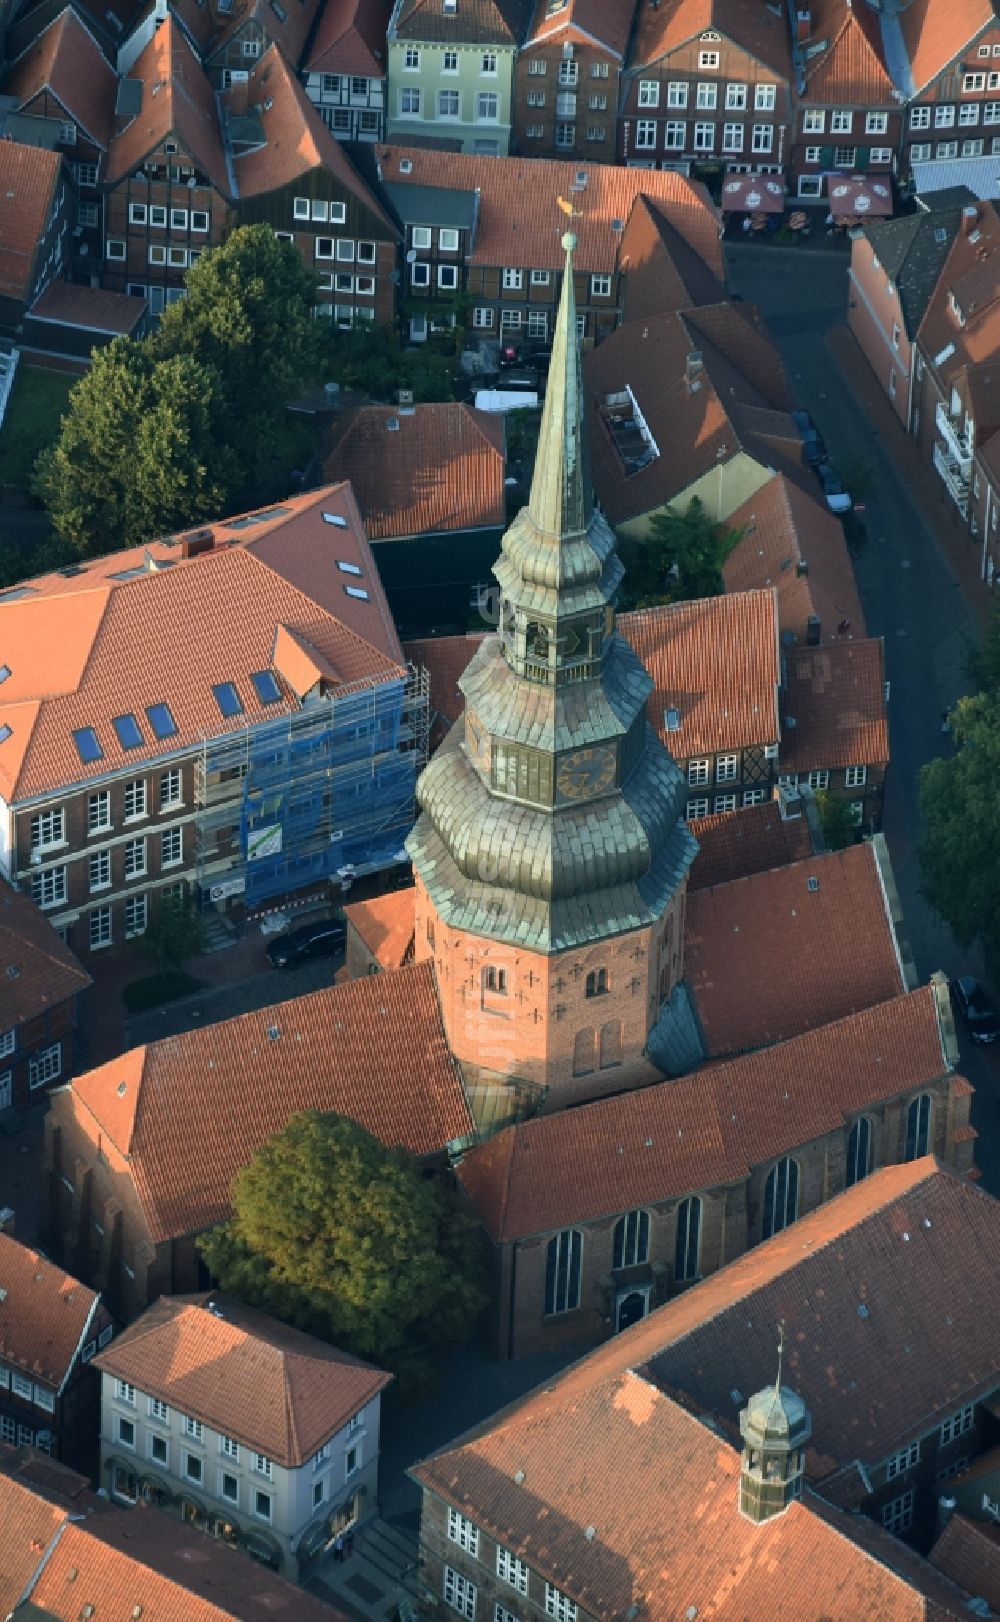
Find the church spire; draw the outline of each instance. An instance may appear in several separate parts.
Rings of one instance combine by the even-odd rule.
[[[565,252],[565,267],[548,374],[548,380],[528,508],[532,520],[540,533],[558,538],[586,531],[590,515],[590,488],[587,476],[583,420],[583,395],[573,273],[573,253],[577,238],[569,231],[562,236],[561,244]]]

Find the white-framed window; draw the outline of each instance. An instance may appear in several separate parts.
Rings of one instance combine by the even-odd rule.
[[[180,864],[183,860],[183,826],[162,830],[161,837],[160,864],[162,868]]]
[[[720,63],[720,52],[713,50],[701,50],[698,55],[698,65],[699,69],[708,70],[718,70]]]
[[[476,98],[476,117],[479,122],[495,122],[498,117],[498,95],[493,92],[484,93],[480,91]]]
[[[480,1531],[477,1525],[453,1508],[449,1508],[448,1513],[447,1533],[449,1539],[471,1554],[477,1556],[479,1551]]]
[[[241,43],[242,45],[242,55],[246,58],[257,58],[261,53],[261,45],[259,40],[243,39]]]
[[[443,52],[442,68],[442,72],[449,74],[457,73],[459,65],[458,60],[458,52],[452,49],[448,49]]]
[[[953,140],[952,141],[938,142],[935,149],[935,156],[938,160],[955,158],[958,154],[958,142]]]
[[[550,1583],[546,1582],[545,1589],[545,1614],[558,1622],[576,1622],[577,1612],[577,1604]]]
[[[99,223],[99,205],[95,202],[79,200],[77,209],[78,223],[85,227],[96,227]]]
[[[940,1444],[945,1445],[972,1429],[974,1420],[974,1405],[967,1405],[955,1413],[942,1423],[940,1430]]]
[[[55,1392],[48,1388],[41,1386],[36,1383],[33,1389],[33,1396],[34,1404],[45,1412],[54,1413],[55,1409]]]
[[[690,786],[699,786],[707,784],[710,779],[711,761],[707,758],[689,760],[688,766],[688,782]]]
[[[829,770],[825,769],[812,770],[808,774],[808,783],[809,787],[815,790],[826,790],[829,785]]]
[[[529,310],[527,320],[527,333],[529,337],[544,340],[548,338],[548,317],[544,311]]]
[[[954,126],[956,119],[956,108],[952,105],[937,105],[934,110],[934,128],[945,128]]]
[[[683,110],[687,108],[688,104],[689,87],[686,82],[673,81],[667,84],[667,107],[671,109]]]
[[[530,274],[530,282],[532,286],[548,286],[551,282],[551,272],[547,270],[532,270]]]
[[[14,1394],[29,1402],[32,1400],[32,1381],[20,1373],[12,1372],[11,1379],[11,1388]]]
[[[580,1303],[583,1239],[582,1231],[574,1229],[566,1229],[550,1238],[547,1249],[544,1311],[548,1317],[577,1309]]]
[[[149,212],[149,222],[151,226],[158,228],[165,228],[167,223],[167,211],[165,206],[161,205],[150,205]]]
[[[411,285],[415,287],[428,287],[430,283],[430,266],[427,262],[417,261],[410,266],[410,277]]]
[[[590,297],[610,297],[612,289],[612,279],[610,274],[593,274],[590,279]]]
[[[910,128],[916,130],[930,128],[930,108],[926,106],[917,106],[910,109]]]
[[[930,143],[915,143],[910,149],[910,154],[911,162],[928,161],[931,156],[931,147]]]
[[[182,804],[182,781],[181,770],[178,766],[163,772],[160,779],[159,805],[161,810],[173,806]]]
[[[831,121],[830,128],[832,134],[851,134],[853,126],[853,113],[849,110],[836,109],[831,112]]]
[[[863,787],[866,782],[867,766],[849,766],[845,771],[845,788],[851,788]]]
[[[96,163],[86,162],[79,162],[73,165],[78,185],[91,187],[96,185],[98,167]]]
[[[547,62],[543,59],[537,58],[533,58],[529,61],[528,70],[530,76],[545,76],[547,73]]]
[[[502,285],[504,290],[520,290],[523,286],[523,271],[520,269],[504,268],[502,275]]]
[[[399,93],[399,112],[401,116],[415,116],[421,113],[422,92],[419,87],[402,88]]]
[[[438,234],[438,245],[441,252],[457,252],[460,244],[459,231],[455,229],[449,229],[441,228]]]
[[[102,790],[91,794],[88,798],[88,835],[111,828],[110,791]]]
[[[161,244],[150,244],[148,248],[148,254],[147,256],[149,265],[162,266],[166,264],[166,247]]]
[[[112,908],[107,905],[93,910],[89,916],[89,936],[91,949],[95,950],[112,944]]]
[[[886,1480],[892,1479],[904,1473],[918,1462],[920,1457],[920,1444],[918,1440],[888,1459],[886,1466]]]
[[[31,879],[32,898],[37,906],[42,909],[52,908],[65,902],[67,897],[67,869],[63,866],[58,866],[39,873],[33,873]]]
[[[254,1470],[269,1479],[273,1479],[273,1462],[269,1457],[258,1453],[254,1453],[253,1458],[253,1466]]]
[[[197,233],[208,233],[210,222],[210,217],[208,211],[202,210],[192,210],[190,216],[190,221],[191,231]]]
[[[714,801],[714,812],[717,814],[736,810],[737,796],[734,792],[721,795],[716,795]]]
[[[443,1571],[443,1596],[446,1604],[465,1618],[467,1622],[474,1622],[475,1617],[477,1590],[475,1585],[460,1572],[445,1564]]]
[[[522,1595],[528,1595],[529,1567],[523,1560],[511,1551],[498,1544],[496,1555],[496,1570],[499,1578]]]
[[[204,1474],[204,1461],[200,1455],[186,1451],[182,1455],[182,1476],[187,1480],[198,1485],[202,1482]]]
[[[739,111],[746,110],[748,87],[746,83],[729,83],[726,87],[725,108],[730,111]]]
[[[481,57],[481,74],[484,76],[496,76],[498,69],[498,60],[496,51],[484,51]]]
[[[188,227],[188,212],[186,209],[174,208],[170,208],[170,228],[173,230],[181,230],[186,231]]]
[[[656,120],[637,120],[636,127],[635,144],[637,149],[653,149],[656,145]]]
[[[293,200],[293,218],[309,221],[310,216],[310,199],[303,197],[295,197]]]
[[[960,126],[967,126],[979,124],[979,103],[970,103],[960,106],[958,121]]]
[[[521,328],[523,319],[522,312],[516,309],[503,309],[501,312],[501,330],[518,330]]]
[[[419,71],[420,65],[420,50],[412,46],[408,46],[404,49],[403,60],[403,66],[405,71]]]
[[[220,1449],[223,1455],[237,1463],[240,1455],[240,1450],[238,1442],[233,1438],[224,1434],[220,1438]]]
[[[460,114],[460,92],[453,90],[442,90],[437,93],[437,113],[439,118],[458,118]]]
[[[767,791],[763,788],[755,788],[757,789],[744,790],[742,798],[742,802],[743,806],[751,806],[764,803],[767,796]]]
[[[492,308],[486,307],[476,307],[473,316],[473,323],[475,328],[480,329],[485,329],[492,328],[494,324],[494,312]]]
[[[638,107],[643,108],[657,108],[659,104],[660,85],[658,80],[640,80],[638,90]]]
[[[116,1416],[116,1440],[119,1445],[134,1451],[135,1447],[135,1424],[133,1420],[122,1416]]]
[[[707,797],[698,797],[700,798],[689,799],[686,805],[685,814],[686,820],[691,821],[708,815],[709,807],[709,801]]]
[[[438,265],[438,287],[443,290],[453,290],[458,288],[458,268],[454,264]]]
[[[65,844],[65,814],[63,808],[38,813],[30,820],[30,842],[32,851],[40,851]]]
[[[609,66],[607,62],[594,62],[591,67],[591,77],[598,79],[602,78],[606,80],[609,76]]]
[[[169,1406],[161,1399],[151,1396],[148,1401],[148,1412],[149,1418],[159,1423],[167,1423],[169,1419]]]
[[[545,106],[546,102],[546,91],[531,90],[527,94],[526,100],[528,106],[534,108],[540,108]]]
[[[126,821],[145,817],[147,813],[147,787],[145,779],[137,779],[126,782],[124,792],[124,816]]]
[[[131,202],[128,206],[128,218],[129,224],[142,225],[147,222],[147,205],[140,203]]]
[[[419,250],[429,250],[432,246],[432,232],[430,228],[414,226],[411,230],[411,246]]]
[[[146,875],[147,870],[146,842],[145,838],[140,838],[126,841],[124,848],[124,877],[128,879]]]
[[[889,164],[892,159],[892,149],[888,147],[871,147],[869,154],[869,161],[871,165],[882,164]]]
[[[866,116],[865,129],[866,134],[886,134],[888,127],[888,114],[884,112],[868,112]]]
[[[345,1480],[349,1480],[352,1475],[360,1468],[362,1460],[362,1450],[360,1440],[345,1451]]]
[[[743,149],[743,124],[734,122],[723,124],[723,151],[729,153],[740,153]]]
[[[684,121],[676,120],[667,120],[664,129],[664,142],[666,150],[683,150],[686,139],[686,125]]]
[[[962,88],[963,93],[974,92],[981,92],[985,87],[985,75],[981,72],[971,72],[963,75]]]
[[[110,260],[124,261],[126,257],[126,244],[124,240],[120,239],[107,239],[106,244],[106,257]]]
[[[557,147],[568,148],[573,146],[575,142],[575,125],[571,123],[560,122],[555,125],[555,143]]]
[[[700,110],[716,110],[718,95],[718,84],[714,82],[708,83],[699,83],[696,88],[696,108]]]
[[[16,1029],[11,1029],[4,1032],[0,1036],[0,1058],[5,1058],[11,1055],[15,1051],[16,1045]]]
[[[202,1422],[190,1416],[186,1415],[183,1418],[183,1423],[182,1427],[184,1434],[193,1439],[197,1440],[201,1440],[203,1436],[203,1427]]]
[[[819,134],[825,131],[825,110],[808,109],[803,111],[803,132],[807,134]]]
[[[135,1407],[136,1393],[135,1385],[120,1378],[115,1380],[114,1394],[116,1400]]]
[[[716,759],[716,782],[724,782],[736,780],[738,776],[739,758],[737,753],[721,754]]]
[[[756,124],[752,126],[752,141],[751,148],[753,153],[770,153],[772,149],[773,135],[773,126],[769,124],[762,125]]]
[[[776,104],[776,84],[758,84],[755,88],[754,106],[756,111],[774,111]]]
[[[573,88],[578,84],[579,70],[579,64],[575,59],[564,58],[559,62],[558,73],[558,84],[564,88]]]
[[[694,126],[694,150],[699,151],[712,151],[714,144],[715,127],[713,123],[703,122],[696,122]]]
[[[882,1524],[885,1529],[897,1535],[911,1527],[913,1516],[914,1493],[911,1489],[882,1507]]]
[[[112,858],[110,849],[104,849],[92,853],[89,858],[89,888],[92,893],[110,887],[112,882]]]

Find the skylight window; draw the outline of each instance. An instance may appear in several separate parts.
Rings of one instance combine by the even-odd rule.
[[[241,714],[244,708],[236,688],[232,682],[224,682],[213,685],[212,690],[217,704],[223,717],[228,718]]]
[[[344,529],[348,528],[347,519],[339,514],[335,514],[324,511],[322,515],[324,522]]]
[[[123,749],[129,750],[142,747],[144,740],[141,730],[134,714],[126,713],[113,718],[112,723],[119,741]]]
[[[72,735],[78,753],[82,763],[89,764],[103,758],[103,751],[94,729],[90,727],[84,727],[73,731]]]
[[[9,678],[11,673],[9,666],[5,664],[0,665],[0,683],[1,683]]]
[[[275,518],[290,515],[291,509],[287,507],[278,506],[247,515],[229,522],[223,527],[229,530],[240,530],[269,522]]]
[[[158,703],[146,708],[146,712],[149,722],[154,734],[157,739],[164,739],[175,735],[178,729],[170,708],[166,703]]]
[[[0,726],[0,743],[5,742],[12,734],[11,726],[4,724]]]
[[[361,600],[369,601],[369,592],[363,588],[351,586],[344,586],[345,593],[350,597]]]
[[[361,576],[363,572],[360,566],[353,563],[337,559],[337,566],[340,571],[352,575]]]
[[[265,670],[251,674],[251,679],[261,705],[266,705],[281,701],[281,691],[273,672],[269,670]]]

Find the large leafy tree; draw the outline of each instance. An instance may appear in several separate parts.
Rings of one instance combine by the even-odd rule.
[[[978,939],[991,954],[1000,949],[1000,735],[1000,694],[994,692],[961,699],[951,715],[951,732],[956,748],[953,756],[931,761],[921,770],[920,793],[924,833],[919,853],[924,893],[965,946]]]
[[[359,1355],[384,1364],[411,1386],[429,1377],[437,1351],[453,1347],[468,1335],[487,1300],[480,1231],[454,1205],[437,1180],[428,1179],[402,1150],[388,1150],[353,1121],[331,1114],[308,1112],[294,1116],[283,1130],[265,1144],[236,1179],[233,1190],[234,1218],[198,1241],[207,1265],[223,1288]]]
[[[191,357],[178,355],[160,363],[149,344],[122,338],[95,353],[91,368],[72,389],[58,442],[38,460],[33,487],[46,504],[58,535],[83,555],[139,543],[166,531],[195,523],[207,513],[224,508],[232,484],[233,460],[216,441],[212,425],[218,408],[216,377]]]
[[[625,568],[624,594],[628,606],[643,607],[658,603],[714,596],[723,591],[722,565],[739,538],[739,532],[723,528],[711,518],[698,498],[693,496],[683,513],[669,507],[652,518],[648,534],[643,537],[622,536],[619,549]]]

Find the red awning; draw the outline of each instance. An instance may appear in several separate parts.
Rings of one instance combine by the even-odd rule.
[[[724,212],[738,211],[752,213],[782,213],[784,208],[785,188],[780,178],[774,176],[752,175],[730,172],[725,177],[722,188],[721,205]]]
[[[851,216],[861,219],[870,216],[891,216],[893,211],[891,178],[877,180],[834,176],[829,181],[829,195],[831,212],[835,219]]]

